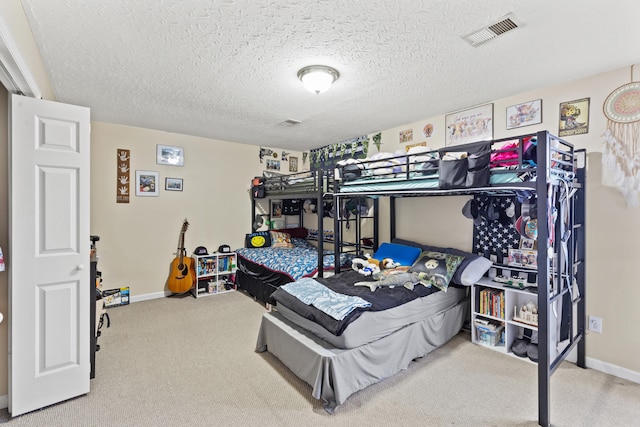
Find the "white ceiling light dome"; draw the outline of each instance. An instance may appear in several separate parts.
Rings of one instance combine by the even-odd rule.
[[[339,77],[339,72],[332,67],[320,65],[311,65],[303,68],[298,71],[298,77],[301,81],[306,89],[313,93],[318,94],[324,92],[330,88],[333,82],[335,82]]]

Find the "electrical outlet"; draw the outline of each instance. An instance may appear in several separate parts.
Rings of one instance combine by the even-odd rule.
[[[597,317],[593,316],[589,316],[589,329],[590,331],[598,333],[602,333],[602,318]]]

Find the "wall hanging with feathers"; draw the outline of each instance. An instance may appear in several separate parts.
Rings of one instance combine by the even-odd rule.
[[[640,137],[640,81],[632,82],[619,87],[609,94],[604,103],[603,110],[607,120],[607,126],[604,136],[605,140],[603,148],[602,163],[612,174],[616,186],[626,199],[628,207],[638,207],[638,191],[640,191],[640,153],[638,144]],[[633,81],[633,67],[631,67],[631,76]]]

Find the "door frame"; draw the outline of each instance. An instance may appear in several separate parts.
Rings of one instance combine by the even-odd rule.
[[[20,94],[37,98],[42,98],[42,93],[27,63],[24,59],[7,23],[7,18],[0,13],[0,81],[7,89],[9,93]]]

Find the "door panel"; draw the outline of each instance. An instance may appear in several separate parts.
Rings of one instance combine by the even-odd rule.
[[[89,392],[90,386],[89,309],[90,291],[94,291],[89,278],[89,109],[16,95],[12,95],[10,113],[10,246],[11,260],[9,280],[9,412],[15,416]]]

